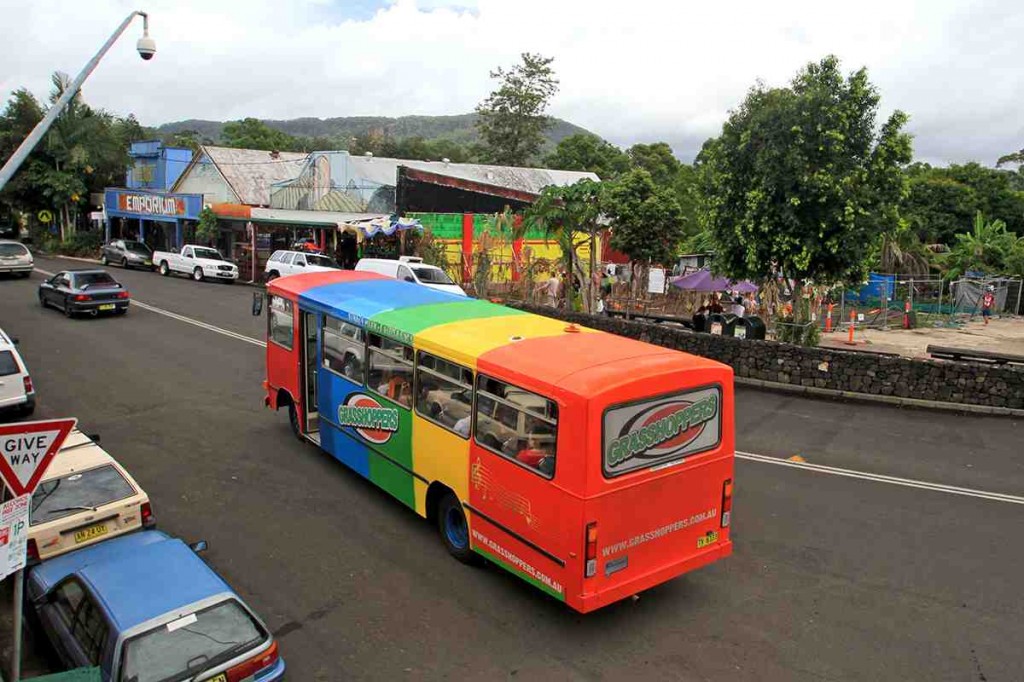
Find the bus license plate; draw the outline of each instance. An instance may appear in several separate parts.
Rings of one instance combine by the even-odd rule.
[[[76,532],[74,537],[76,545],[77,544],[108,534],[108,527],[104,524],[98,524]]]
[[[99,306],[99,310],[112,310],[116,308],[117,307],[113,304],[105,304]]]
[[[697,541],[697,548],[700,549],[710,545],[718,541],[718,531],[711,531],[705,535],[698,538]]]

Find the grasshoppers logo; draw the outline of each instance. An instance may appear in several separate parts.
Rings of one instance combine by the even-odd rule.
[[[608,411],[605,416],[605,470],[608,475],[615,475],[639,468],[671,461],[691,453],[705,450],[716,445],[720,439],[720,394],[718,388],[708,388],[685,394],[667,397],[621,407]]]
[[[368,395],[360,393],[354,393],[347,398],[344,404],[339,405],[337,417],[339,425],[352,427],[364,439],[375,444],[382,444],[387,443],[399,428],[399,415],[397,409],[383,406],[375,399]]]

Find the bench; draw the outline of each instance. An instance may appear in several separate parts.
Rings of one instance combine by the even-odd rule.
[[[659,323],[669,322],[679,324],[692,329],[692,319],[676,315],[632,310],[628,315],[629,319],[647,320]],[[627,315],[627,310],[606,309],[605,313],[610,316],[615,317],[621,317],[625,318]]]
[[[1024,356],[973,349],[958,348],[928,345],[926,350],[932,358],[959,361],[968,361],[985,362],[999,365],[1008,364],[1024,364]]]

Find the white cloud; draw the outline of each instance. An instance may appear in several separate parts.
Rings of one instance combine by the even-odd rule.
[[[142,27],[132,26],[88,81],[84,94],[92,104],[121,113],[133,112],[147,125],[185,118],[231,119],[249,115],[270,118],[462,113],[470,110],[491,90],[490,69],[514,62],[521,51],[552,55],[562,86],[551,111],[624,146],[639,141],[669,140],[681,156],[690,157],[707,137],[717,133],[728,110],[737,105],[756,79],[783,85],[804,63],[835,52],[849,71],[865,65],[882,93],[883,114],[896,106],[909,112],[918,156],[936,162],[976,159],[990,164],[1000,154],[1024,145],[1020,95],[1024,88],[1017,38],[1024,33],[1024,8],[1013,0],[974,3],[870,0],[854,5],[795,0],[773,2],[709,3],[639,0],[628,3],[566,0],[231,0],[152,0],[144,4],[159,51],[153,62],[141,63],[133,49]],[[137,6],[116,0],[15,0],[6,2],[4,40],[0,42],[0,97],[21,85],[44,95],[53,69],[76,73],[125,15]]]

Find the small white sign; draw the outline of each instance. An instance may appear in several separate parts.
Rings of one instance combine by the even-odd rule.
[[[7,501],[0,506],[0,580],[24,567],[26,563],[26,550],[27,544],[29,511],[31,503],[31,494],[25,494]]]
[[[865,315],[862,313],[858,313],[857,316],[857,321],[862,323],[865,319]]]
[[[197,622],[197,616],[194,614],[189,614],[185,616],[169,623],[166,626],[167,631],[172,632],[179,629],[193,624]]]
[[[665,290],[665,270],[660,268],[652,268],[649,270],[648,285],[648,292],[651,293],[664,294]]]
[[[716,321],[711,323],[710,330],[710,334],[715,335],[722,335],[723,331],[722,323]]]

